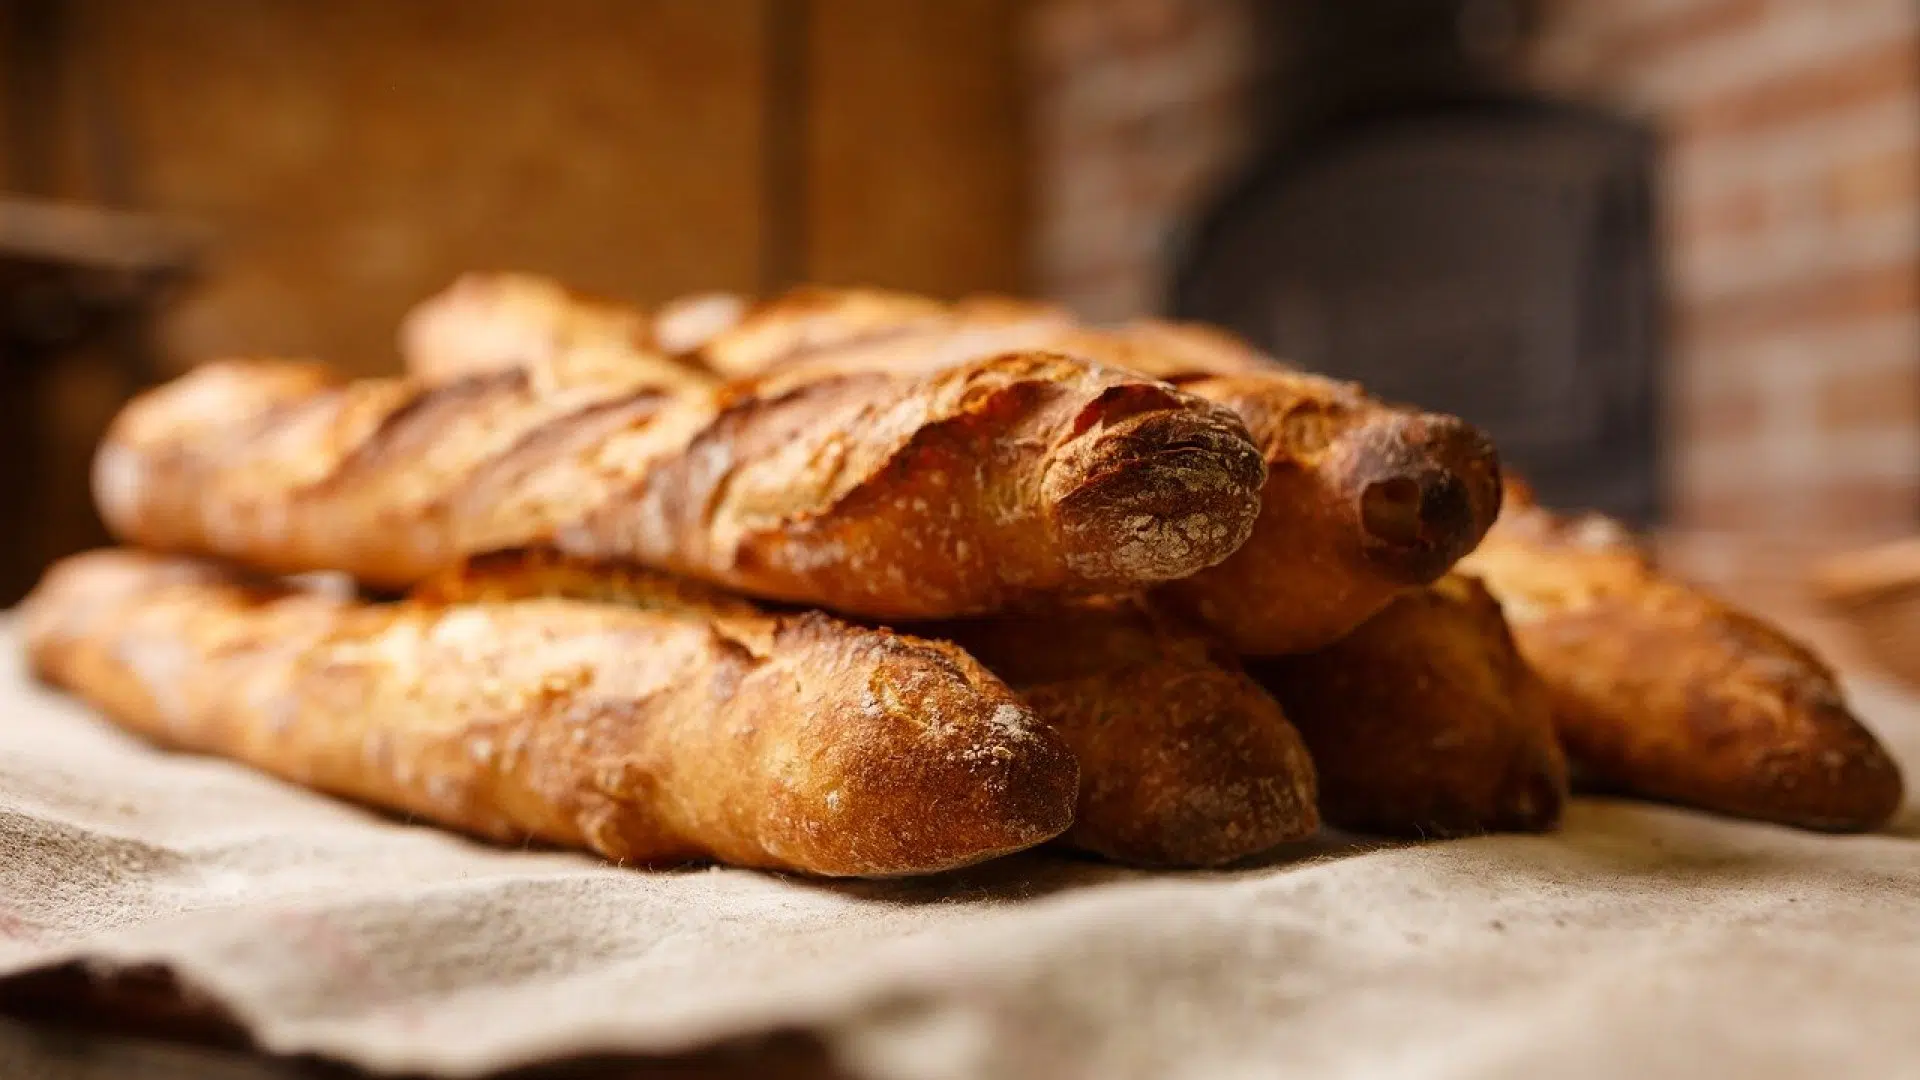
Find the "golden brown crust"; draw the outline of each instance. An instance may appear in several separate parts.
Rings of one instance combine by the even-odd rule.
[[[662,392],[615,381],[551,387],[517,370],[434,386],[393,379],[311,386],[310,368],[249,361],[208,365],[134,400],[114,423],[95,465],[101,513],[121,537],[152,547],[220,555],[276,571],[339,569],[378,586],[408,585],[472,552],[548,543],[593,558],[626,558],[765,596],[877,617],[941,617],[997,610],[1040,593],[1118,591],[1182,576],[1226,557],[1250,531],[1265,468],[1233,414],[1153,382],[1064,356],[1012,352],[924,374],[792,372],[711,392]],[[233,407],[206,410],[209,396]]]
[[[873,289],[840,289],[803,285],[752,307],[738,323],[704,341],[698,358],[710,369],[727,378],[751,377],[765,372],[778,363],[823,345],[837,344],[874,334],[888,334],[922,320],[941,320],[946,308],[937,301],[902,292]]]
[[[1354,831],[1400,836],[1448,836],[1495,831],[1543,831],[1556,825],[1567,795],[1567,770],[1555,736],[1546,690],[1516,651],[1499,607],[1477,580],[1456,574],[1400,597],[1341,641],[1311,654],[1259,661],[1251,670],[1278,697],[1304,736],[1320,775],[1321,810],[1331,824]]]
[[[1150,866],[1214,866],[1313,834],[1318,825],[1313,764],[1280,706],[1206,638],[1170,614],[1140,600],[1113,600],[1049,612],[929,625],[923,632],[954,640],[1006,681],[1068,742],[1081,764],[1082,787],[1074,825],[1064,838],[1071,845],[1128,864]]]
[[[557,385],[572,385],[584,380],[633,380],[662,388],[704,386],[710,378],[698,367],[672,359],[669,350],[660,348],[655,323],[637,309],[577,292],[543,277],[508,273],[469,273],[411,310],[401,325],[400,346],[409,374],[428,382],[448,382],[473,376],[523,369]],[[675,311],[666,332],[684,336],[704,312],[690,303]]]
[[[1206,324],[1153,319],[1133,321],[1124,328],[1124,338],[1157,353],[1171,358],[1192,375],[1201,373],[1224,375],[1269,372],[1281,365],[1279,361],[1232,333]]]
[[[127,727],[174,746],[231,757],[296,782],[505,842],[532,837],[638,863],[699,858],[827,875],[881,876],[939,871],[1044,841],[1068,826],[1078,780],[1071,752],[1000,683],[954,646],[846,625],[818,614],[779,616],[688,608],[685,597],[651,609],[554,600],[486,600],[369,605],[246,580],[207,564],[122,550],[81,555],[55,565],[24,607],[29,656],[38,673],[94,702]]]
[[[1501,490],[1497,456],[1488,437],[1458,418],[1391,407],[1369,397],[1354,385],[1286,369],[1236,337],[1206,326],[1148,321],[1113,332],[1077,327],[1056,307],[983,297],[945,308],[931,301],[868,291],[812,288],[749,313],[733,334],[756,345],[728,361],[730,372],[756,365],[771,371],[939,370],[971,357],[1003,349],[1047,349],[1159,379],[1238,412],[1262,450],[1270,472],[1255,533],[1231,558],[1169,588],[1169,597],[1227,637],[1242,654],[1296,653],[1336,640],[1405,589],[1434,581],[1480,540],[1498,513]]]
[[[752,620],[772,617],[770,610],[738,595],[704,583],[615,561],[600,561],[571,556],[549,549],[505,549],[479,554],[418,584],[407,593],[409,599],[425,603],[446,604],[549,598],[608,604],[671,615]]]
[[[963,296],[952,304],[949,310],[969,323],[986,325],[1036,322],[1049,322],[1063,325],[1072,324],[1073,318],[1070,309],[1058,303],[998,293],[976,293]]]
[[[1117,599],[1090,602],[1054,611],[925,624],[917,632],[960,644],[1023,697],[1043,721],[1061,735],[1080,763],[1082,784],[1074,825],[1062,839],[1069,845],[1135,866],[1205,866],[1227,862],[1312,833],[1316,827],[1312,763],[1278,705],[1202,636],[1142,601]],[[540,596],[629,604],[655,611],[691,606],[758,618],[753,605],[706,587],[659,574],[534,552],[515,552],[486,557],[428,584],[420,595],[449,599],[509,599]]]
[[[1549,688],[1560,735],[1579,773],[1609,787],[1739,816],[1815,829],[1846,831],[1876,828],[1897,810],[1903,794],[1898,766],[1848,709],[1834,675],[1811,651],[1773,627],[1700,591],[1661,576],[1620,526],[1595,515],[1565,520],[1539,508],[1511,509],[1464,567],[1484,577],[1507,611],[1520,647]]]
[[[1061,336],[1056,347],[1097,361],[1152,376],[1232,409],[1244,420],[1268,462],[1269,476],[1253,537],[1223,563],[1167,587],[1168,596],[1222,634],[1244,655],[1279,655],[1303,652],[1338,639],[1406,589],[1435,581],[1477,544],[1498,515],[1503,487],[1497,454],[1485,434],[1456,417],[1388,406],[1352,384],[1286,368],[1233,335],[1209,326],[1151,320],[1134,323],[1117,333],[1077,329]]]
[[[768,372],[770,380],[815,380],[865,371],[936,373],[984,355],[1009,350],[1055,350],[1171,383],[1238,412],[1263,452],[1269,474],[1253,536],[1226,561],[1167,588],[1168,598],[1252,655],[1298,653],[1336,640],[1405,589],[1433,581],[1476,544],[1499,512],[1500,482],[1497,457],[1485,435],[1456,418],[1388,407],[1350,384],[1285,369],[1241,339],[1211,327],[1159,321],[1139,321],[1117,332],[1080,328],[1057,306],[994,296],[971,297],[949,306],[924,298],[884,291],[806,287],[762,304],[707,342],[697,356],[720,372]],[[1105,522],[1099,531],[1109,536],[1117,523]]]
[[[667,302],[653,313],[651,329],[653,347],[666,354],[675,357],[692,357],[714,338],[738,325],[748,310],[748,301],[740,295],[726,292],[707,292],[683,295]],[[705,365],[689,359],[686,363],[687,368],[709,375],[713,374]]]
[[[1404,590],[1436,580],[1475,546],[1498,513],[1501,493],[1497,455],[1486,435],[1455,417],[1384,407],[1349,385],[1309,375],[1276,371],[1181,380],[1182,388],[1234,409],[1248,424],[1268,463],[1269,475],[1253,537],[1225,562],[1167,587],[1167,594],[1227,637],[1245,655],[1300,653],[1340,638]]]

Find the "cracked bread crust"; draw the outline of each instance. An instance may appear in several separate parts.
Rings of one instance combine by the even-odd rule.
[[[996,611],[1043,594],[1120,592],[1185,575],[1226,558],[1250,533],[1266,468],[1232,413],[1153,381],[1056,353],[1002,353],[924,374],[819,369],[693,392],[608,380],[554,388],[517,369],[432,385],[398,378],[335,382],[312,365],[260,360],[208,364],[133,400],[116,420],[96,459],[95,491],[103,516],[122,539],[157,549],[221,556],[275,572],[339,570],[379,587],[405,587],[476,552],[548,544],[586,557],[627,559],[768,597],[879,618],[934,618]]]
[[[1079,780],[1072,752],[999,681],[953,645],[851,626],[818,613],[764,615],[737,605],[702,607],[687,597],[646,608],[554,599],[465,597],[372,604],[241,575],[202,561],[111,549],[73,557],[53,566],[22,609],[30,662],[36,673],[93,703],[122,725],[169,746],[232,758],[296,783],[498,841],[542,840],[640,864],[702,859],[822,875],[889,876],[945,870],[1039,843],[1068,828]]]

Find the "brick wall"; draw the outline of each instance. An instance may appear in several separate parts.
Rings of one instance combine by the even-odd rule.
[[[1920,500],[1920,5],[1907,0],[1562,0],[1552,7],[1532,65],[1538,84],[1649,117],[1663,138],[1664,166],[1659,182],[1668,242],[1673,333],[1668,462],[1678,525],[1763,531],[1879,532],[1911,526]]]
[[[1091,318],[1117,318],[1156,309],[1165,294],[1168,250],[1181,228],[1251,146],[1250,94],[1257,67],[1250,3],[1245,0],[1042,0],[1031,13],[1027,36],[1035,83],[1036,277],[1042,291]]]
[[[1657,190],[1666,238],[1671,326],[1667,463],[1675,524],[1688,528],[1854,535],[1907,529],[1920,511],[1920,5],[1911,0],[1550,0],[1526,73],[1538,87],[1646,118],[1660,135],[1665,159]],[[1037,82],[1038,278],[1045,290],[1091,316],[1107,318],[1155,309],[1164,297],[1165,247],[1249,146],[1252,86],[1260,65],[1250,28],[1251,0],[1046,0],[1034,9],[1028,35]]]

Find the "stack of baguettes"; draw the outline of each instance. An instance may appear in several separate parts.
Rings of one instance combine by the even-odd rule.
[[[1551,828],[1567,792],[1568,769],[1605,788],[1808,828],[1874,828],[1901,800],[1898,770],[1846,707],[1821,661],[1774,630],[1660,574],[1605,520],[1553,516],[1501,479],[1492,446],[1461,420],[1380,404],[1355,387],[1291,370],[1217,331],[1159,322],[1091,329],[1046,306],[990,297],[951,304],[881,291],[805,289],[759,305],[704,295],[645,314],[516,275],[471,276],[416,309],[401,332],[407,378],[344,381],[313,364],[244,360],[206,365],[131,402],[101,447],[94,482],[103,517],[133,548],[80,555],[54,567],[24,608],[33,668],[157,742],[232,757],[293,781],[498,840],[541,839],[640,864],[702,859],[828,875],[903,875],[951,868],[1051,840],[1133,864],[1212,866],[1333,825],[1403,836]],[[350,575],[360,591],[273,577],[312,571]]]

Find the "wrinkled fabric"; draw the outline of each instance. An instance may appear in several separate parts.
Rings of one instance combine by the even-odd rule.
[[[367,1068],[459,1076],[590,1052],[672,1053],[782,1030],[814,1034],[850,1073],[877,1078],[1338,1076],[1515,1077],[1920,1075],[1920,817],[1911,806],[1884,835],[1835,838],[1621,801],[1577,799],[1560,834],[1399,846],[1319,840],[1223,873],[1142,873],[1042,852],[915,882],[828,883],[716,868],[642,872],[571,854],[492,848],[323,798],[230,764],[155,750],[26,678],[9,628],[0,651],[0,975],[81,961],[99,970],[158,963],[225,1006],[271,1051],[317,1054]],[[1865,685],[1855,700],[1915,775],[1920,765],[1920,704],[1885,686]]]

